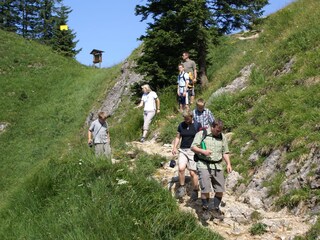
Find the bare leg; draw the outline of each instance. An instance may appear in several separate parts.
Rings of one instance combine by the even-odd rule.
[[[198,176],[195,171],[191,170],[190,171],[190,175],[192,179],[193,190],[197,190],[199,189]]]

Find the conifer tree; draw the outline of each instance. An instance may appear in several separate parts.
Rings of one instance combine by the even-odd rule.
[[[40,10],[39,14],[38,25],[36,30],[39,34],[39,38],[40,42],[47,44],[50,44],[50,42],[53,36],[53,33],[56,19],[57,11],[59,11],[59,5],[57,5],[63,1],[61,0],[42,0],[40,3]]]
[[[144,44],[144,54],[138,61],[138,65],[137,70],[145,74],[147,80],[151,81],[153,85],[159,87],[176,84],[177,66],[181,59],[181,53],[184,51],[189,51],[192,59],[196,61],[198,65],[199,77],[203,85],[207,83],[206,70],[207,46],[212,43],[218,43],[218,37],[236,29],[248,27],[251,23],[263,13],[261,9],[268,3],[268,0],[147,0],[146,5],[136,5],[136,15],[142,15],[141,21],[149,20],[146,34],[140,37]]]
[[[0,3],[0,28],[7,31],[16,32],[17,30],[17,24],[19,19],[18,12],[18,1],[14,0],[1,0]]]
[[[39,17],[40,6],[39,5],[40,0],[20,0],[18,5],[19,13],[19,20],[17,25],[18,29],[18,33],[24,37],[25,38],[29,38],[34,39],[38,38],[38,32],[36,31]]]
[[[68,21],[68,16],[71,11],[72,11],[69,7],[62,5],[60,9],[57,11],[57,15],[55,19],[55,22],[53,31],[53,35],[51,39],[50,44],[54,50],[63,55],[70,57],[74,57],[82,50],[80,49],[76,50],[76,44],[79,42],[73,40],[76,38],[76,34],[71,30],[70,29],[66,30],[60,30],[60,26],[62,25],[66,25]]]

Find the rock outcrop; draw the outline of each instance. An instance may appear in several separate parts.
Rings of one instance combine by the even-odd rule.
[[[133,69],[136,65],[135,61],[126,60],[123,64],[121,70],[121,75],[117,78],[116,83],[108,92],[99,109],[93,109],[90,113],[86,120],[86,125],[90,125],[91,121],[97,118],[98,111],[105,111],[108,115],[112,115],[118,107],[121,102],[122,96],[130,94],[130,86],[135,83],[142,81],[143,76],[134,72]]]

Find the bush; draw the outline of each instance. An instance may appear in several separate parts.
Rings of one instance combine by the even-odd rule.
[[[267,225],[266,225],[262,223],[257,223],[253,225],[250,229],[251,236],[252,235],[261,235],[267,232],[266,227],[267,229]]]

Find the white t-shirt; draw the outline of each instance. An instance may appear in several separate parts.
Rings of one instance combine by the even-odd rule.
[[[145,93],[142,95],[142,99],[141,99],[144,103],[144,111],[155,111],[156,109],[156,105],[155,101],[158,97],[156,93],[157,92],[152,91],[148,93]]]

